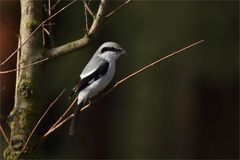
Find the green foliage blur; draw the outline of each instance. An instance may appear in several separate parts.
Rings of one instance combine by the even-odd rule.
[[[35,140],[47,130],[71,102],[67,98],[78,76],[99,45],[107,41],[114,41],[118,43],[127,51],[127,55],[120,58],[117,64],[117,69],[115,77],[111,85],[127,75],[135,71],[159,58],[167,55],[190,44],[203,39],[203,43],[198,45],[162,62],[125,82],[119,86],[107,96],[95,103],[92,107],[81,113],[78,128],[74,136],[68,136],[68,123],[49,137],[39,148],[33,156],[37,158],[131,158],[176,158],[180,159],[193,158],[238,158],[239,146],[239,33],[239,1],[133,1],[105,21],[95,41],[88,47],[63,57],[44,64],[44,73],[41,78],[42,86],[45,97],[39,97],[44,110],[63,89],[67,87],[67,92],[51,111],[35,136]],[[83,35],[85,23],[82,3],[77,2],[54,19],[53,33],[56,46],[75,40]],[[124,1],[110,1],[108,12],[116,7]],[[59,2],[56,10],[60,9],[70,1]],[[98,3],[94,0],[90,6],[95,9]]]

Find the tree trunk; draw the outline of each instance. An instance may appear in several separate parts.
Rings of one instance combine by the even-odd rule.
[[[39,92],[38,83],[41,72],[41,65],[34,65],[25,69],[19,70],[16,80],[15,102],[14,107],[9,117],[8,121],[11,131],[10,143],[8,147],[4,150],[4,159],[17,159],[26,157],[27,154],[23,151],[24,146],[29,135],[31,131],[37,115],[37,109],[39,108],[37,105],[37,97],[40,97]],[[25,41],[37,26],[41,23],[42,19],[43,6],[42,1],[30,0],[21,0],[21,19],[20,30],[21,42]],[[45,50],[42,44],[41,35],[41,30],[38,30],[28,41],[21,49],[19,57],[18,66],[22,67],[32,63],[39,60],[43,58],[45,53]]]

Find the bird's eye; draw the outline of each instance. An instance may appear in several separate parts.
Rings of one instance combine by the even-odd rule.
[[[123,50],[121,49],[116,48],[114,47],[105,47],[101,49],[101,53],[103,53],[107,51],[116,52],[121,52]]]

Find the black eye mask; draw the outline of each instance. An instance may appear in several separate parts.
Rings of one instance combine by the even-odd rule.
[[[107,51],[117,52],[121,52],[123,50],[121,49],[116,48],[112,47],[105,47],[101,49],[101,53],[103,53]]]

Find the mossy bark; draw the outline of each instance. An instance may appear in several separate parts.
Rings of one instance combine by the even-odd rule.
[[[39,97],[39,79],[41,72],[41,65],[35,65],[25,69],[19,70],[18,75],[16,82],[16,86],[15,101],[14,107],[10,114],[8,121],[11,131],[10,143],[8,147],[4,150],[4,159],[13,159],[26,158],[27,153],[23,151],[24,146],[29,135],[33,127],[33,125],[36,121],[37,111],[39,107],[37,105],[37,97]],[[25,41],[37,26],[41,23],[42,19],[42,15],[43,9],[42,1],[30,0],[21,0],[21,19],[20,30],[21,42]],[[20,50],[19,63],[19,67],[25,66],[43,58],[44,54],[41,52],[46,49],[44,49],[42,43],[41,34],[40,30],[34,34]]]

